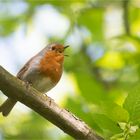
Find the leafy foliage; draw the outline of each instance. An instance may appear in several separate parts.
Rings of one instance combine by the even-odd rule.
[[[135,124],[140,124],[140,95],[139,90],[140,92],[140,87],[138,84],[137,86],[133,88],[131,92],[129,94],[124,103],[124,107],[129,113],[130,118],[129,119],[130,123],[131,121]]]
[[[37,29],[44,34],[40,37],[48,38],[48,42],[56,41],[66,44],[70,44],[71,46],[67,52],[70,56],[65,62],[64,66],[66,74],[71,78],[71,74],[75,82],[72,84],[77,88],[73,91],[76,93],[70,93],[64,100],[63,106],[75,114],[83,120],[101,136],[107,140],[140,140],[140,87],[139,83],[140,75],[140,66],[139,62],[140,58],[140,48],[139,50],[140,39],[139,35],[140,29],[140,17],[139,0],[125,0],[127,1],[109,0],[104,1],[102,0],[79,0],[75,1],[71,0],[67,1],[59,1],[55,0],[49,1],[39,0],[41,1],[24,0],[20,3],[16,2],[17,6],[13,9],[13,1],[4,1],[0,2],[0,7],[3,7],[0,13],[0,37],[4,39],[12,37],[13,34],[17,32],[17,27],[24,27],[24,39],[28,36],[26,33],[30,32],[30,28],[41,21],[35,21],[35,18],[42,9],[48,10],[50,7],[62,16],[66,18],[70,24],[64,36],[62,37],[51,36],[47,34],[45,30]],[[35,137],[39,139],[68,140],[73,139],[69,136],[65,135],[59,130],[41,118],[36,114],[32,113],[28,113],[24,116],[20,116],[18,123],[14,116],[8,119],[13,121],[12,125],[6,120],[0,119],[1,128],[0,133],[6,139],[34,139]],[[125,30],[127,25],[130,31],[129,35]],[[14,52],[13,56],[18,57]],[[13,12],[16,8],[17,12]],[[124,11],[128,8],[129,11]]]

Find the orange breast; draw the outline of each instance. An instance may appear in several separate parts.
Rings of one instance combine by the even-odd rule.
[[[63,68],[63,64],[64,56],[62,55],[56,55],[56,54],[51,52],[47,52],[43,58],[40,62],[40,66],[41,72],[42,74],[48,77],[52,80],[52,82],[56,83],[60,80],[62,73]]]

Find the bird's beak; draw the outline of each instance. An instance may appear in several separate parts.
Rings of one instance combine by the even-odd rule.
[[[64,50],[69,47],[71,46],[67,45],[65,47],[64,45]]]
[[[64,45],[64,50],[69,47],[71,46],[67,45],[65,47]],[[64,54],[64,56],[69,56],[65,54]]]

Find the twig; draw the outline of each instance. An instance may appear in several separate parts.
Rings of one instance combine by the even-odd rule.
[[[123,3],[123,15],[124,25],[125,31],[127,35],[131,35],[130,31],[129,18],[128,19],[129,15],[129,6],[128,8],[129,4],[129,0],[124,0]]]

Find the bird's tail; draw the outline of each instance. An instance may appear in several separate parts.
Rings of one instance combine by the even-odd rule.
[[[1,111],[3,116],[7,116],[10,112],[16,103],[18,101],[16,101],[12,99],[8,98],[0,107],[0,113]]]

